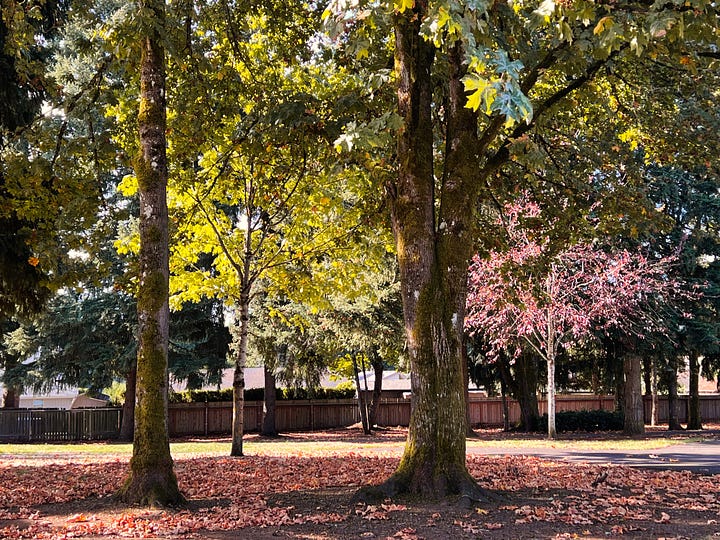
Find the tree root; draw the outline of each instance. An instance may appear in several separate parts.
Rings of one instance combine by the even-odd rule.
[[[473,477],[468,472],[459,472],[436,476],[433,482],[420,481],[414,481],[410,475],[397,472],[380,485],[362,487],[352,496],[351,503],[378,504],[385,500],[406,496],[423,500],[435,501],[444,500],[451,502],[465,508],[471,508],[483,504],[501,501],[505,499],[501,494],[481,488]]]

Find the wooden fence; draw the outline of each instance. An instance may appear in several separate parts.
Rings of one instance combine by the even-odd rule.
[[[0,442],[14,440],[29,441],[97,440],[117,438],[122,414],[119,409],[105,408],[101,409],[60,410],[0,410]],[[276,424],[278,431],[313,430],[347,426],[360,422],[360,417],[356,399],[339,400],[298,400],[277,402]],[[231,432],[232,402],[214,403],[192,403],[170,404],[168,414],[168,428],[171,436],[212,435],[225,435]],[[469,414],[472,424],[486,427],[503,426],[503,404],[501,398],[490,398],[470,395]],[[562,395],[557,397],[557,411],[576,410],[614,410],[614,396]],[[385,399],[380,404],[377,417],[378,424],[388,426],[408,426],[410,417],[410,399]],[[260,430],[263,416],[263,402],[247,401],[244,410],[244,427],[247,432]],[[702,395],[700,399],[702,421],[720,421],[720,395]],[[508,400],[510,424],[520,421],[519,405],[513,400]],[[667,398],[660,397],[658,409],[660,424],[668,421]],[[679,399],[679,417],[681,422],[686,421],[689,399],[682,395]],[[645,399],[645,419],[649,423],[651,406],[649,398]],[[539,400],[540,414],[546,412],[546,401]]]
[[[101,440],[115,438],[119,435],[121,416],[121,409],[109,408],[101,409],[43,410],[28,410],[24,409],[8,410],[0,410],[0,441],[17,441],[38,442],[92,440]]]

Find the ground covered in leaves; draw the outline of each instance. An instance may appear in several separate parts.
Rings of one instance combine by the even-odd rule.
[[[396,468],[403,431],[390,431],[377,436],[378,445],[371,449],[337,452],[324,442],[336,437],[347,437],[347,432],[297,436],[318,439],[317,451],[268,452],[236,458],[214,455],[186,455],[175,459],[180,486],[189,501],[187,507],[173,510],[152,510],[120,506],[111,499],[127,471],[127,457],[108,454],[74,457],[46,455],[23,460],[0,455],[0,538],[200,538],[224,540],[234,538],[264,539],[277,538],[332,539],[369,538],[411,539],[460,538],[690,538],[720,538],[720,475],[706,476],[683,471],[655,471],[615,466],[571,464],[524,456],[468,456],[468,468],[481,485],[498,496],[498,500],[472,508],[453,501],[430,503],[412,500],[396,500],[377,505],[349,503],[358,486],[381,482]]]

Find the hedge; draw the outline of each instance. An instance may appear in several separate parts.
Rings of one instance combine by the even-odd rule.
[[[301,388],[277,388],[276,393],[276,399],[281,400],[326,399],[349,399],[355,396],[355,388],[320,388],[312,390]],[[229,388],[220,390],[189,390],[181,392],[171,392],[169,399],[170,403],[215,402],[223,402],[232,401],[233,390]],[[244,398],[248,401],[262,401],[264,397],[264,389],[260,388],[245,389]]]
[[[564,411],[556,413],[555,421],[557,432],[588,431],[607,431],[622,430],[624,419],[623,413],[618,411],[598,410],[584,410],[580,411]],[[546,432],[548,428],[548,417],[545,413],[539,420],[538,430]]]

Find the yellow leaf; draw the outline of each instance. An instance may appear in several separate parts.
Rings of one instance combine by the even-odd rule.
[[[412,9],[414,6],[414,0],[395,0],[394,4],[395,10],[401,13],[402,13],[407,9]]]
[[[593,31],[594,35],[600,34],[608,28],[613,27],[614,23],[613,17],[607,16],[600,19],[597,24]]]

